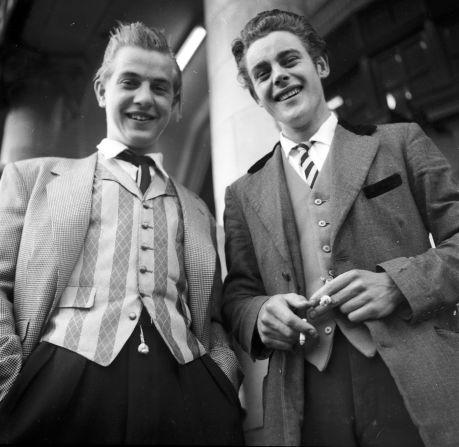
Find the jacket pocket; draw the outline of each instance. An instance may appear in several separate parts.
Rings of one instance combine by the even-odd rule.
[[[363,191],[367,199],[371,199],[390,191],[402,185],[402,179],[400,174],[396,173],[370,185],[363,187]]]
[[[75,308],[88,309],[93,307],[96,293],[96,287],[69,286],[64,289],[58,304],[58,307],[63,308]]]

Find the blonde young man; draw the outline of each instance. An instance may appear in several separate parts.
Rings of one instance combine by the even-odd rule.
[[[140,23],[119,26],[113,31],[94,84],[97,99],[107,116],[107,137],[100,143],[96,153],[84,159],[41,158],[8,164],[0,182],[0,398],[0,443],[219,444],[242,444],[239,403],[237,399],[238,367],[221,324],[220,310],[221,278],[216,248],[214,220],[201,199],[171,179],[162,167],[162,155],[156,152],[157,143],[181,97],[181,73],[163,34]]]

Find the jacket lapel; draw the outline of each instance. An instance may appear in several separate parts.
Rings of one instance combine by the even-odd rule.
[[[284,261],[288,264],[295,275],[296,283],[304,290],[304,283],[302,261],[299,249],[299,240],[295,220],[286,182],[282,159],[281,146],[277,143],[272,157],[268,160],[263,168],[252,175],[250,186],[247,190],[247,195],[250,203],[260,218],[277,250]]]
[[[331,197],[332,205],[332,221],[334,224],[331,230],[331,242],[332,246],[340,228],[342,225],[350,209],[357,197],[367,176],[370,167],[376,154],[379,144],[376,138],[369,136],[360,136],[346,130],[342,126],[338,125],[336,129],[330,152],[331,158],[332,182]]]
[[[55,297],[59,297],[67,284],[69,278],[80,253],[89,224],[92,196],[92,187],[97,157],[97,153],[84,159],[78,160],[66,160],[57,165],[52,173],[57,177],[47,185],[47,198],[51,217],[53,242],[58,254],[58,278]]]
[[[181,185],[173,181],[182,210],[184,230],[184,257],[185,271],[188,284],[188,294],[190,310],[192,316],[193,332],[202,341],[206,312],[212,291],[216,266],[216,246],[213,241],[212,236],[211,218],[202,201]]]

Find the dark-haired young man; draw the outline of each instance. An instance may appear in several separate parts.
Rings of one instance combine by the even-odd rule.
[[[344,128],[327,108],[321,82],[330,72],[324,43],[304,17],[284,11],[265,11],[249,21],[232,47],[241,79],[255,100],[277,121],[281,129],[280,142],[242,177],[226,189],[225,224],[228,273],[224,286],[223,315],[243,348],[255,358],[269,358],[269,367],[264,383],[264,432],[267,444],[329,446],[454,446],[459,438],[459,380],[459,342],[455,312],[459,294],[459,187],[451,178],[450,167],[441,154],[415,123]],[[429,232],[437,246],[431,249]]]
[[[113,32],[95,80],[95,91],[100,106],[106,110],[107,136],[98,147],[98,152],[82,160],[51,158],[29,160],[6,165],[0,184],[0,394],[0,443],[185,444],[239,444],[243,442],[238,398],[238,367],[222,326],[220,313],[221,283],[212,216],[202,201],[167,175],[155,147],[181,97],[181,73],[163,34],[138,22],[120,26]]]

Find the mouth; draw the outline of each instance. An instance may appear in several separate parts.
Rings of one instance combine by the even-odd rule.
[[[144,122],[153,120],[155,118],[153,115],[143,112],[129,112],[125,115],[129,118],[139,122]]]
[[[279,94],[275,95],[274,100],[278,102],[285,101],[297,95],[302,89],[301,87],[292,87],[287,89],[286,89],[282,92]]]

